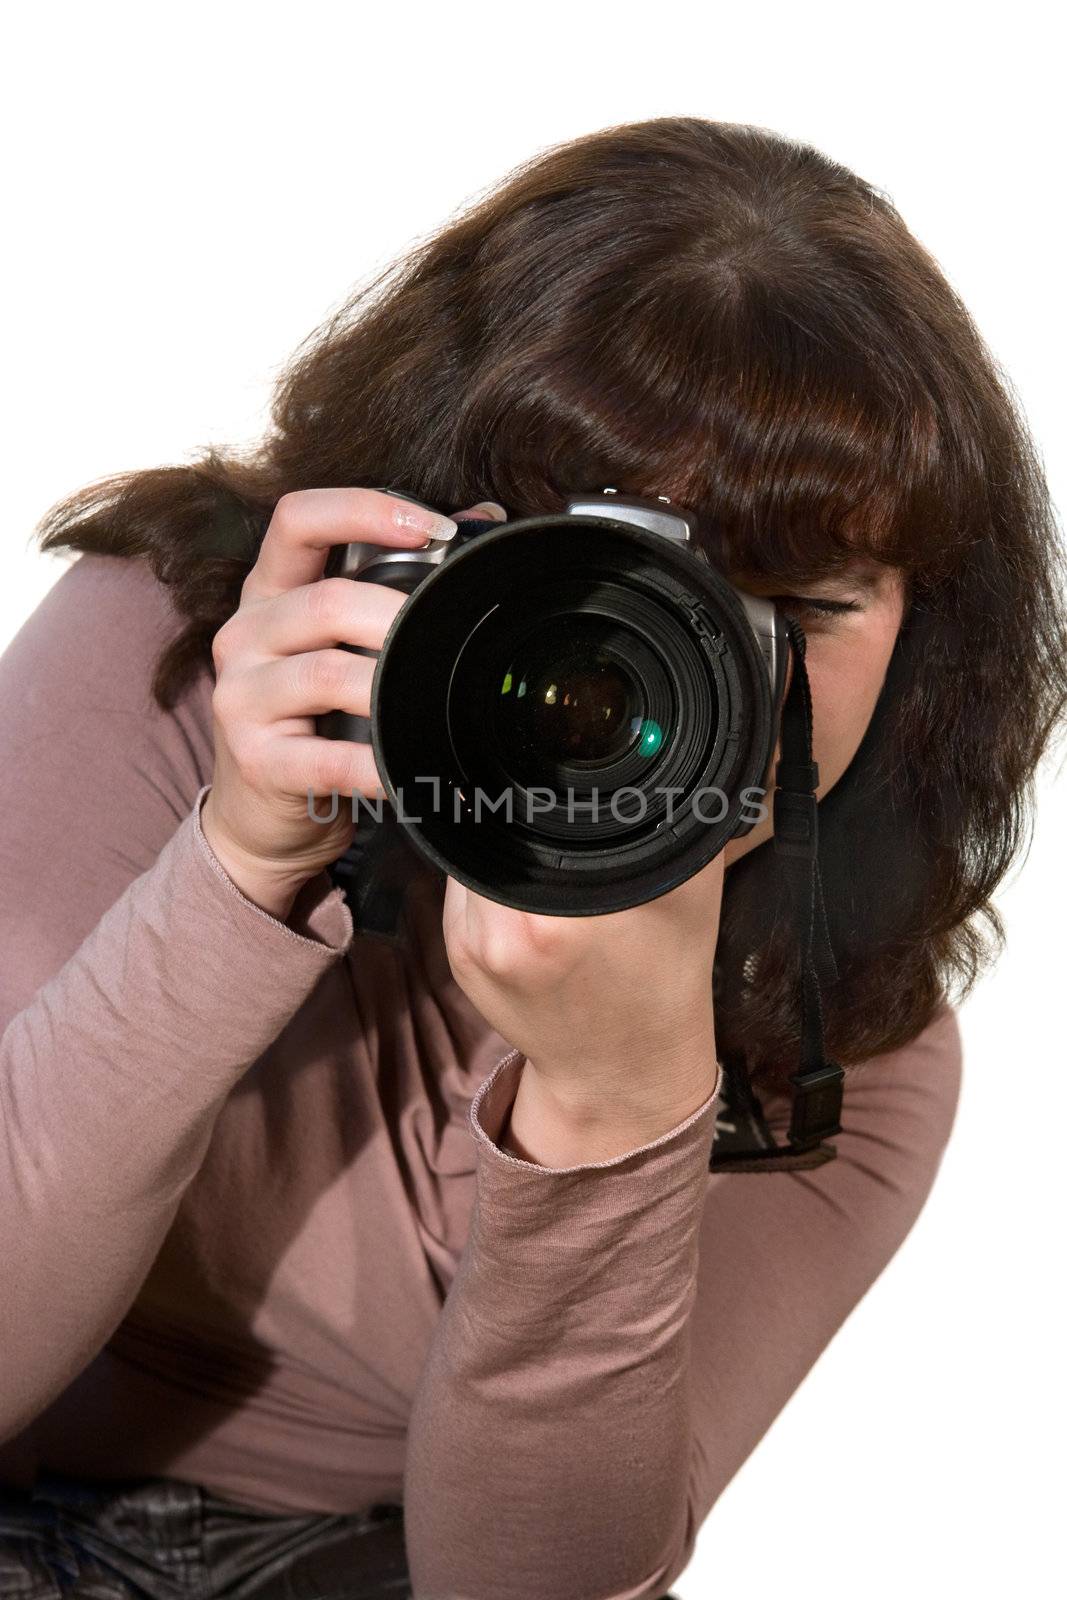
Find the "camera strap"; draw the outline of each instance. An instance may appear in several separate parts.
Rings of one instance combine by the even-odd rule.
[[[410,845],[392,807],[383,801],[381,820],[371,818],[357,825],[356,834],[348,848],[328,869],[334,886],[341,888],[352,915],[354,929],[362,935],[402,948],[409,943],[403,914],[408,888],[417,872],[425,869]]]
[[[798,623],[789,618],[786,626],[792,650],[792,675],[781,716],[781,757],[776,765],[773,805],[774,847],[780,878],[800,941],[800,1067],[790,1075],[793,1097],[787,1147],[776,1145],[740,1055],[729,1053],[723,1057],[723,1084],[710,1170],[750,1171],[801,1170],[821,1165],[837,1156],[835,1146],[823,1142],[841,1130],[844,1072],[840,1065],[824,1057],[822,991],[839,977],[828,933],[818,857],[817,765],[812,754],[812,702],[805,661],[806,638]]]

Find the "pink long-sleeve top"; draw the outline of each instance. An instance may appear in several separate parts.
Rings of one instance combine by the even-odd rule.
[[[501,1150],[495,1142],[524,1060],[479,1014],[452,977],[440,930],[441,891],[431,873],[412,896],[407,950],[353,932],[349,909],[325,872],[306,885],[285,925],[245,899],[213,856],[198,821],[212,773],[210,671],[166,713],[149,696],[153,662],[178,625],[168,592],[140,562],[94,555],[72,563],[0,659],[0,1481],[26,1486],[39,1466],[99,1478],[167,1474],[260,1509],[341,1511],[400,1501],[417,1600],[633,1600],[661,1595],[684,1568],[710,1507],[910,1230],[932,1185],[955,1115],[961,1071],[957,1016],[947,1005],[914,1043],[849,1069],[837,1160],[807,1173],[708,1173],[719,1092],[667,1135],[605,1163],[546,1169]],[[786,1137],[786,1098],[766,1104],[772,1131]]]

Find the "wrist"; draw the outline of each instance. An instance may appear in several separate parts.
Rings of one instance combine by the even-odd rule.
[[[283,923],[290,915],[298,893],[309,878],[309,873],[294,873],[291,869],[282,868],[254,857],[229,838],[225,830],[219,826],[211,808],[211,794],[210,790],[201,809],[200,820],[201,831],[210,850],[229,879],[245,898]]]
[[[514,1098],[499,1140],[502,1150],[549,1168],[609,1160],[645,1145],[674,1130],[709,1100],[720,1078],[713,1028],[707,1034],[689,1041],[684,1049],[665,1055],[652,1049],[637,1071],[620,1069],[608,1074],[579,1076],[526,1059]]]

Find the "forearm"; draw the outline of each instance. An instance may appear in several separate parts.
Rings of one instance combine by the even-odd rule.
[[[687,1542],[690,1463],[689,1322],[696,1286],[698,1229],[706,1188],[718,1084],[712,1059],[704,1096],[691,1113],[639,1146],[551,1169],[522,1160],[495,1145],[522,1058],[515,1052],[485,1084],[471,1111],[478,1152],[478,1189],[470,1235],[417,1391],[409,1432],[405,1501],[410,1564],[418,1600],[494,1595],[494,1600],[574,1600],[575,1595],[661,1596],[679,1568]],[[591,1141],[566,1123],[536,1122],[532,1114],[516,1131],[517,1145],[527,1136],[559,1155],[620,1142],[606,1120]],[[463,1530],[484,1529],[476,1541]]]
[[[338,906],[321,905],[315,919],[323,938],[301,935],[253,907],[222,874],[196,830],[196,815],[187,818],[149,871],[133,881],[62,968],[7,1026],[0,1041],[0,1259],[3,1263],[3,1383],[0,1392],[0,1436],[10,1436],[32,1419],[99,1349],[129,1307],[153,1261],[184,1191],[203,1159],[216,1117],[233,1085],[281,1029],[346,938],[346,919]]]

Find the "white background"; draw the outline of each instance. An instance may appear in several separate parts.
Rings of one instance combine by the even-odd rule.
[[[7,31],[2,113],[7,237],[3,260],[6,450],[0,646],[62,569],[33,552],[33,526],[61,496],[112,471],[186,461],[204,442],[249,442],[260,431],[273,378],[294,346],[364,278],[539,149],[611,123],[675,113],[760,124],[815,144],[888,192],[959,291],[1017,388],[1060,504],[1063,498],[1062,137],[1060,59],[1035,4],[986,13],[964,6],[752,8],[749,22],[664,1],[651,6],[413,7],[223,5],[25,7]],[[1059,1589],[1062,1429],[1063,1010],[1064,785],[1046,773],[1030,860],[1000,894],[1009,951],[962,1010],[966,1080],[956,1130],[931,1199],[910,1236],[712,1512],[678,1595],[844,1597],[1051,1594]]]

